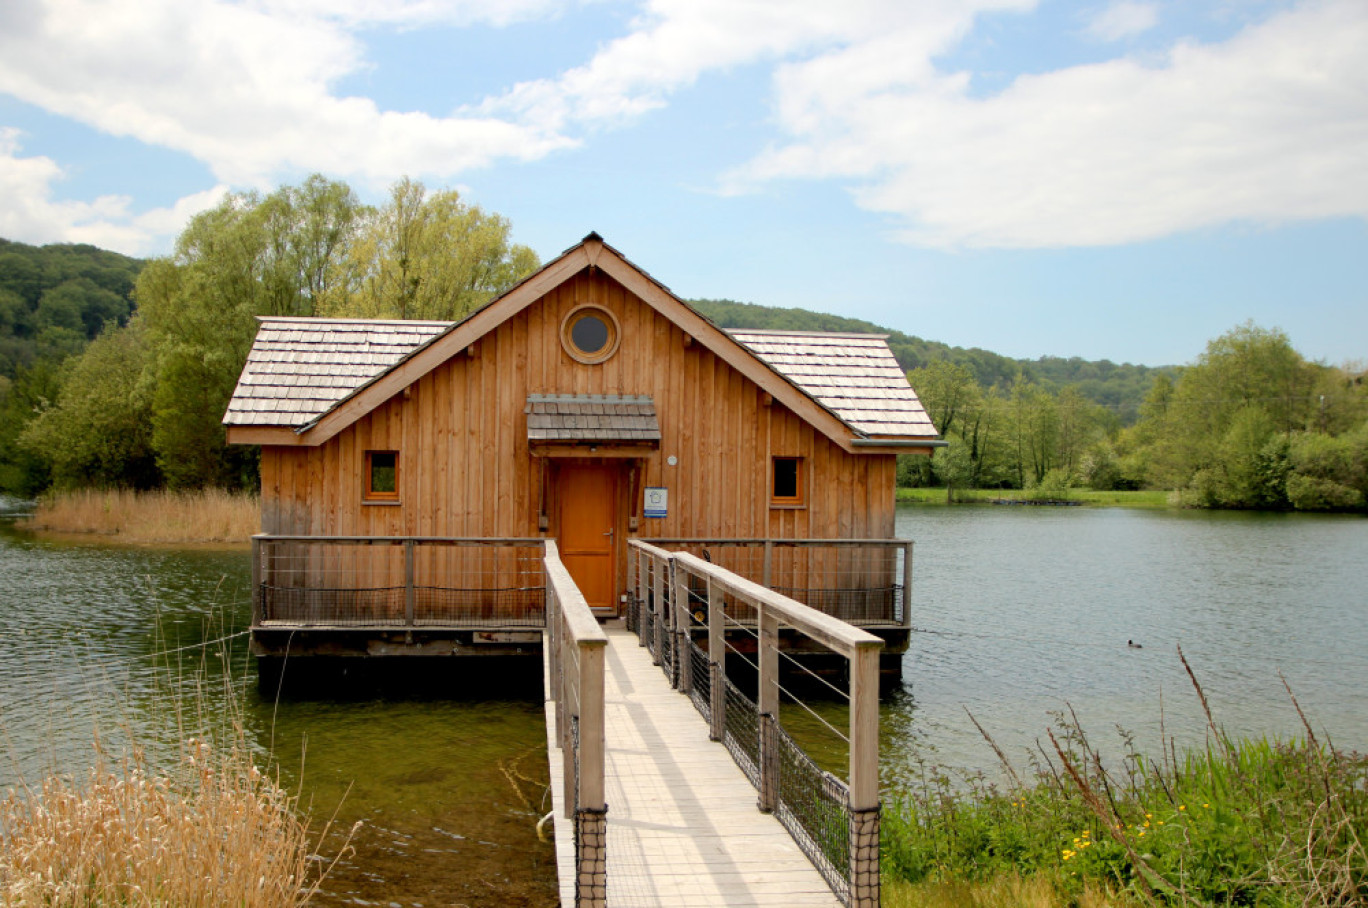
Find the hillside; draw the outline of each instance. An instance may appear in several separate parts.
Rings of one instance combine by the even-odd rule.
[[[724,329],[735,329],[862,332],[887,335],[890,348],[905,371],[943,360],[968,366],[983,387],[1008,384],[1020,375],[1054,391],[1073,384],[1082,395],[1114,412],[1123,426],[1137,420],[1140,406],[1157,373],[1178,374],[1179,367],[1151,367],[1072,358],[1045,357],[1035,360],[1017,360],[978,348],[965,348],[927,340],[860,320],[794,308],[777,308],[725,300],[693,299],[688,302]]]
[[[136,277],[145,262],[89,245],[56,244],[39,247],[0,239],[0,376],[13,379],[17,369],[33,365],[37,360],[58,360],[81,350],[108,322],[125,322],[133,310],[131,294]]]

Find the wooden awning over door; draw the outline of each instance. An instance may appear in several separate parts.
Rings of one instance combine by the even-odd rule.
[[[529,448],[535,456],[583,456],[588,453],[598,456],[642,456],[660,448],[661,433],[653,400],[647,396],[613,395],[552,395],[538,394],[527,397],[526,411]]]

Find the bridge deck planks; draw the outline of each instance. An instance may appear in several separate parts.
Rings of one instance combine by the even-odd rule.
[[[653,906],[820,906],[832,908],[840,902],[777,820],[756,810],[756,792],[720,743],[709,741],[707,725],[686,696],[671,689],[664,675],[628,631],[609,626],[605,677],[606,773],[608,836],[608,903],[613,908],[649,908]],[[574,857],[572,825],[556,805],[556,843],[562,906],[574,906]],[[561,759],[554,742],[554,706],[547,704],[553,794],[561,793]]]

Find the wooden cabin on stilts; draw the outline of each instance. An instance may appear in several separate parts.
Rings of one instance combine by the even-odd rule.
[[[597,615],[630,617],[637,600],[629,537],[697,555],[884,638],[885,660],[895,663],[908,644],[911,543],[894,538],[895,456],[932,451],[937,433],[881,336],[722,330],[593,233],[533,275],[460,322],[264,318],[224,420],[230,443],[261,445],[262,534],[254,538],[252,649],[267,665],[286,656],[466,655],[540,653],[546,592],[541,558],[545,539],[556,539],[559,556]]]

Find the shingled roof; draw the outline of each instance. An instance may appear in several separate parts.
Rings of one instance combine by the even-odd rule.
[[[341,401],[456,324],[448,321],[406,321],[262,317],[260,329],[223,420],[226,425],[299,428],[307,425]],[[936,431],[882,335],[739,330],[728,333],[757,357],[860,434],[885,437],[934,436]]]
[[[637,442],[642,443],[657,443],[662,439],[653,400],[648,396],[592,395],[555,395],[535,394],[528,397],[526,407],[528,441],[534,443],[564,442],[591,443]]]
[[[857,431],[872,436],[934,436],[937,432],[886,342],[885,335],[772,331],[735,330],[728,333],[762,360]]]
[[[300,427],[329,410],[332,406],[450,327],[453,322],[260,317],[260,327],[223,420],[226,425]]]

